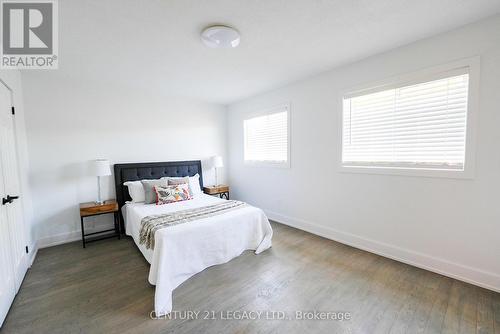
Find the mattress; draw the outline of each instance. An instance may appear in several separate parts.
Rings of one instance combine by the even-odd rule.
[[[210,266],[224,263],[238,256],[245,250],[254,250],[257,255],[271,246],[272,229],[266,216],[261,209],[248,205],[242,208],[226,212],[222,214],[160,229],[155,234],[155,245],[154,250],[148,249],[138,241],[141,225],[141,221],[145,216],[163,214],[220,203],[226,200],[204,194],[196,194],[192,200],[177,202],[164,205],[129,203],[123,206],[122,211],[124,218],[126,234],[132,237],[137,246],[151,266],[149,274],[149,283],[156,285],[155,300],[155,311],[157,315],[168,314],[172,309],[172,291],[179,285],[193,275]]]
[[[226,200],[201,193],[194,195],[194,199],[187,201],[183,201],[162,205],[138,203],[126,203],[122,208],[122,213],[124,218],[125,234],[131,236],[139,249],[147,261],[151,263],[153,255],[153,249],[148,249],[139,243],[139,236],[142,218],[151,215],[162,214],[210,205],[219,203]]]

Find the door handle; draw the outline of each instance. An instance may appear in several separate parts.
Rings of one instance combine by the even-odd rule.
[[[8,203],[12,203],[14,200],[19,198],[19,196],[13,196],[7,195],[7,197],[6,198],[2,198],[2,205],[6,205]]]

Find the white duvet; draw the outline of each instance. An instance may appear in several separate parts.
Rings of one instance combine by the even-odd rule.
[[[122,209],[125,221],[126,234],[131,236],[146,259],[151,265],[149,275],[149,283],[156,285],[155,298],[155,315],[169,314],[172,309],[172,293],[175,288],[192,276],[211,266],[224,263],[238,256],[245,250],[255,250],[256,255],[270,247],[273,232],[267,217],[261,209],[249,206],[219,215],[173,226],[158,230],[155,234],[155,250],[147,249],[139,243],[139,237],[140,225],[142,218],[151,215],[171,212],[215,204],[225,200],[204,194],[198,194],[191,200],[163,205],[147,204],[126,204]]]

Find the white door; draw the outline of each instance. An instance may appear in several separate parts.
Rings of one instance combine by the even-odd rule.
[[[10,245],[10,233],[9,229],[6,209],[4,205],[0,205],[0,266],[1,270],[0,279],[0,326],[2,324],[16,293],[15,287],[14,268],[12,260]],[[0,197],[4,198],[5,190],[2,174],[3,170],[2,166],[0,162]]]
[[[17,154],[13,116],[11,110],[11,93],[0,81],[0,204],[0,320],[1,326],[15,295],[19,289],[28,267],[26,250],[25,231],[20,198],[20,187]]]

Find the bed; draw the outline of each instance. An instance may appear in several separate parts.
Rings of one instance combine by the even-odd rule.
[[[154,249],[147,248],[140,241],[141,220],[152,215],[168,214],[184,210],[205,207],[227,201],[201,193],[197,194],[190,200],[161,205],[138,203],[129,203],[130,199],[127,187],[123,185],[124,182],[165,177],[178,177],[200,175],[200,187],[203,188],[201,161],[192,161],[145,163],[119,164],[114,165],[116,194],[121,213],[121,223],[127,235],[131,236],[146,260],[150,263],[149,282],[156,286],[154,307],[157,317],[172,312],[172,293],[175,288],[192,276],[210,266],[225,263],[238,256],[245,250],[254,250],[257,255],[271,246],[272,229],[266,216],[261,209],[248,205],[214,216],[195,220],[157,230],[154,236]]]

